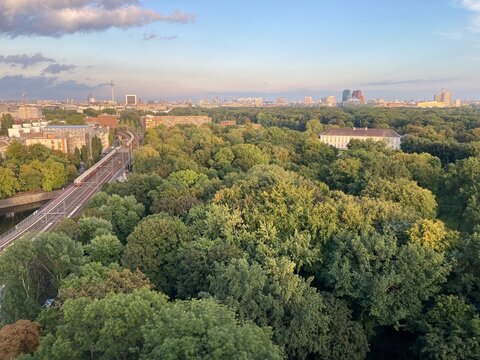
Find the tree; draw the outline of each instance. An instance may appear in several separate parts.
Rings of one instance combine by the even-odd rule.
[[[136,290],[128,294],[119,294],[109,293],[104,299],[95,300],[88,298],[82,298],[67,300],[60,309],[62,321],[54,334],[47,334],[42,340],[36,356],[40,359],[58,360],[71,359],[86,360],[94,358],[109,360],[126,359],[137,359],[143,346],[143,335],[141,331],[142,326],[160,310],[167,305],[167,297],[144,288]]]
[[[433,308],[428,311],[420,325],[423,334],[418,337],[417,344],[419,351],[420,359],[433,359],[446,360],[454,359],[458,360],[465,359],[480,359],[480,318],[474,306],[468,305],[458,297],[442,295],[437,298],[437,301]]]
[[[480,196],[478,189],[478,184],[480,181],[480,158],[476,157],[471,157],[464,160],[457,161],[456,163],[449,166],[445,179],[445,194],[451,194],[453,193],[458,194],[449,201],[453,203],[453,208],[450,212],[453,218],[457,220],[460,229],[469,231],[473,230],[473,224],[469,224],[464,221],[464,216],[469,205],[475,205],[476,201]]]
[[[112,195],[110,196],[103,192],[98,194],[91,200],[87,206],[87,209],[94,209],[98,212],[99,216],[108,221],[112,224],[114,234],[124,243],[127,237],[133,230],[143,216],[144,212],[144,206],[138,203],[134,196],[122,197],[118,195]]]
[[[14,121],[14,120],[11,114],[7,113],[2,115],[1,124],[1,130],[2,130],[4,134],[6,134],[8,129],[13,127]]]
[[[112,235],[100,235],[93,238],[89,244],[85,246],[85,250],[89,256],[89,260],[93,262],[98,262],[104,265],[108,265],[112,263],[116,263],[120,261],[123,246],[120,241],[116,236]]]
[[[396,237],[390,234],[382,235],[377,233],[366,235],[359,235],[348,233],[344,233],[334,236],[327,246],[326,254],[318,274],[333,291],[336,296],[345,298],[358,305],[379,325],[389,325],[398,326],[401,322],[417,318],[422,308],[422,303],[438,293],[441,285],[445,282],[450,269],[443,253],[440,253],[416,243],[398,244]]]
[[[332,295],[322,291],[322,296],[326,307],[325,312],[329,317],[327,350],[322,354],[321,358],[331,360],[343,359],[360,360],[365,359],[369,348],[366,334],[360,322],[352,321],[352,312],[345,302],[336,298]]]
[[[4,167],[0,167],[0,199],[6,197],[14,195],[19,189],[20,191],[21,186],[15,175],[15,173],[9,168]]]
[[[43,175],[42,171],[43,165],[40,161],[36,160],[28,164],[24,164],[20,166],[19,177],[19,181],[21,185],[23,190],[27,191],[32,190],[37,190],[42,188],[44,180],[43,179]]]
[[[91,141],[91,154],[94,162],[96,162],[100,159],[100,155],[101,155],[103,150],[103,146],[101,141],[99,137],[95,136],[94,136]]]
[[[421,245],[436,251],[442,252],[452,246],[452,238],[443,222],[436,220],[425,219],[418,222],[410,229],[407,232],[410,241]]]
[[[115,134],[113,130],[112,129],[109,133],[108,137],[109,145],[111,146],[115,140]]]
[[[71,239],[67,236],[63,234],[51,233],[45,233],[38,236],[34,243],[35,253],[36,251],[37,261],[42,269],[46,271],[49,277],[49,282],[57,291],[61,281],[69,274],[75,271],[83,262],[83,250],[81,244]]]
[[[235,160],[233,161],[233,165],[238,167],[245,172],[255,165],[267,164],[270,160],[268,155],[262,152],[257,146],[250,144],[238,144],[231,148],[235,156]]]
[[[80,237],[80,241],[85,244],[89,243],[94,237],[101,235],[107,235],[113,233],[113,226],[109,220],[102,219],[95,217],[82,217],[78,222],[80,233],[79,232]]]
[[[4,327],[0,331],[0,359],[5,360],[13,359],[22,354],[33,354],[39,345],[40,335],[40,324],[37,322],[31,322],[27,320],[20,320],[15,323]]]
[[[196,300],[174,303],[161,309],[159,313],[143,330],[145,339],[145,343],[141,358],[142,360],[165,359],[241,359],[283,359],[281,350],[271,342],[269,332],[249,322],[240,322],[235,319],[235,314],[232,310],[209,299],[210,300]]]
[[[70,218],[65,218],[57,224],[54,229],[55,232],[64,234],[70,238],[77,241],[81,241],[83,235],[83,231],[80,227],[78,223],[74,220]]]
[[[450,280],[448,286],[448,291],[465,299],[470,303],[474,304],[480,310],[480,233],[478,231],[471,235],[465,235],[458,241],[454,250],[455,260]]]
[[[283,259],[277,261],[272,259],[263,267],[257,263],[249,264],[245,259],[233,260],[230,265],[218,267],[216,275],[212,277],[210,291],[219,301],[236,309],[239,315],[240,320],[251,319],[258,325],[262,327],[269,326],[273,331],[273,340],[283,348],[289,358],[300,359],[311,357],[320,357],[329,351],[333,353],[348,353],[348,349],[336,349],[334,343],[335,339],[329,340],[329,316],[326,312],[322,297],[314,288],[310,286],[311,280],[306,281],[293,272],[294,264]],[[364,344],[358,346],[365,356],[366,350],[365,341],[360,335],[359,340]],[[350,348],[357,346],[349,344]],[[357,338],[350,339],[355,342]],[[347,345],[343,342],[340,346]]]
[[[85,164],[87,164],[89,160],[89,156],[90,157],[88,149],[86,145],[83,145],[81,149],[81,161]]]
[[[50,191],[60,188],[67,183],[68,177],[67,173],[66,173],[64,164],[57,161],[50,157],[43,165],[42,170],[43,178],[43,182],[42,186],[44,191]]]
[[[308,133],[317,134],[324,129],[322,125],[318,119],[311,119],[313,120],[309,120],[306,124],[306,129]]]
[[[1,317],[4,323],[13,323],[20,319],[34,319],[38,313],[40,308],[39,304],[43,295],[43,272],[36,265],[36,255],[33,242],[28,239],[19,239],[0,254],[0,282],[5,286],[2,292],[2,306],[0,307]]]
[[[81,155],[81,151],[76,147],[75,147],[73,159],[74,159],[74,163],[77,167],[79,166],[82,159]]]
[[[414,211],[424,218],[434,218],[436,214],[437,204],[434,196],[429,190],[420,188],[415,182],[404,179],[400,179],[393,181],[379,179],[370,181],[362,193],[363,196],[367,196],[395,202],[400,204],[407,210]]]
[[[146,210],[149,210],[152,204],[151,196],[149,196],[149,192],[158,187],[162,183],[162,179],[160,176],[153,174],[149,175],[145,174],[139,174],[131,173],[127,182],[115,182],[104,186],[104,191],[110,195],[116,194],[122,197],[133,195],[136,198],[137,202],[143,204]]]
[[[178,250],[182,244],[189,240],[187,227],[180,220],[164,215],[153,215],[145,219],[139,224],[128,238],[122,259],[122,264],[131,269],[139,269],[148,276],[158,289],[164,292],[168,295],[174,294]]]
[[[225,168],[230,165],[235,158],[235,156],[233,152],[230,147],[223,147],[218,150],[213,157],[213,166],[218,170]]]
[[[41,235],[33,242],[28,238],[18,240],[0,255],[0,281],[5,287],[2,292],[2,305],[0,309],[3,320],[7,323],[12,323],[20,319],[27,319],[34,320],[45,300],[54,298],[57,294],[61,280],[78,268],[83,263],[83,250],[80,244],[63,235],[54,233],[47,233]]]
[[[108,293],[122,294],[133,293],[135,290],[144,288],[151,289],[153,286],[142,272],[138,270],[132,271],[127,269],[123,269],[117,264],[111,264],[107,267],[97,263],[87,263],[80,268],[76,273],[71,275],[62,281],[59,291],[57,299],[60,304],[64,303],[67,299],[78,299],[83,297],[87,297],[93,299],[100,299],[105,298]]]
[[[197,297],[201,292],[208,292],[209,288],[209,282],[208,277],[214,275],[218,264],[227,264],[234,259],[242,257],[243,253],[238,247],[221,239],[213,240],[202,238],[198,239],[200,240],[187,242],[182,244],[178,251],[175,280],[176,278],[176,290],[177,298],[186,299]]]

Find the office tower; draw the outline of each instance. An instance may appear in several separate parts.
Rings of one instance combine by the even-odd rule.
[[[352,98],[354,98],[359,100],[363,103],[365,103],[365,97],[362,92],[361,90],[355,90],[352,94]]]
[[[133,106],[137,105],[137,99],[136,95],[126,95],[126,100],[125,102],[127,106]]]
[[[342,97],[342,101],[345,102],[351,99],[352,95],[352,93],[350,89],[345,89],[343,92]]]

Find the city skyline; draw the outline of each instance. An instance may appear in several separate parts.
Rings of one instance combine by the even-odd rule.
[[[30,99],[85,99],[90,92],[96,99],[110,99],[110,80],[115,82],[118,101],[128,94],[135,94],[144,100],[171,99],[229,98],[259,96],[271,101],[281,96],[291,100],[312,96],[315,100],[334,94],[339,100],[344,89],[362,89],[368,99],[381,98],[392,100],[430,99],[442,88],[448,88],[457,99],[480,99],[480,74],[476,69],[480,54],[480,0],[473,0],[383,1],[381,5],[372,0],[362,2],[340,1],[320,4],[309,0],[291,5],[285,1],[255,3],[249,0],[241,3],[219,4],[213,1],[173,1],[97,0],[72,1],[68,7],[52,0],[23,0],[0,3],[0,96],[1,100],[20,100],[22,92],[27,92]],[[33,17],[29,24],[21,20],[26,16]]]

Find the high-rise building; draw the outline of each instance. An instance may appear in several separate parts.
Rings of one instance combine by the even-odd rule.
[[[136,95],[126,95],[126,99],[125,102],[127,106],[133,106],[137,105],[137,99]]]
[[[446,90],[442,89],[440,94],[435,95],[435,101],[443,103],[445,103],[446,106],[451,106],[453,105],[453,101],[452,92],[444,91]]]
[[[365,103],[365,96],[364,96],[362,91],[360,90],[354,90],[352,94],[352,98],[358,99],[359,100],[363,103]]]
[[[285,97],[277,97],[277,105],[283,106],[287,105],[287,101]]]
[[[325,98],[324,97],[323,102],[324,104],[329,107],[335,107],[336,105],[336,100],[335,96],[329,96]]]
[[[307,105],[308,106],[313,104],[313,98],[310,96],[305,96],[304,99],[304,105]]]
[[[351,99],[352,95],[352,93],[350,89],[345,89],[342,94],[342,102],[345,102]]]

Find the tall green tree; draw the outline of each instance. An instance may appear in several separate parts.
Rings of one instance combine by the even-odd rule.
[[[122,259],[122,264],[131,269],[141,269],[156,286],[160,290],[169,295],[175,295],[175,278],[177,263],[177,254],[179,249],[182,244],[189,240],[187,227],[180,220],[164,215],[154,215],[142,220],[128,238]]]
[[[141,357],[142,360],[167,359],[239,359],[283,359],[281,350],[272,343],[269,332],[249,322],[240,322],[235,318],[235,314],[232,310],[210,299],[208,300],[196,300],[174,303],[161,309],[156,317],[143,329],[145,342]]]
[[[2,198],[14,195],[17,191],[21,189],[21,185],[16,176],[14,172],[10,168],[4,167],[0,167],[0,198]]]
[[[91,141],[91,155],[94,161],[95,162],[97,162],[100,158],[101,153],[102,155],[103,148],[102,143],[99,137],[95,136],[94,136]]]
[[[61,308],[61,323],[54,334],[49,334],[41,339],[41,343],[36,355],[37,359],[62,360],[68,358],[82,360],[97,359],[138,359],[143,346],[143,335],[141,331],[142,326],[160,310],[167,305],[167,299],[164,295],[145,289],[140,289],[128,294],[118,294],[110,293],[104,299],[95,300],[85,297],[66,301]]]
[[[474,306],[467,304],[457,297],[453,296],[440,296],[433,308],[428,311],[420,325],[423,334],[419,336],[417,341],[418,351],[421,359],[457,360],[470,359],[480,359],[480,317]]]
[[[296,359],[304,359],[313,357],[334,359],[325,355],[329,352],[333,354],[337,353],[352,354],[348,349],[336,349],[334,344],[335,340],[330,341],[329,336],[330,316],[327,312],[322,297],[314,288],[310,286],[311,280],[306,281],[293,272],[294,264],[283,259],[276,261],[272,259],[270,263],[263,267],[259,264],[254,263],[250,265],[245,259],[233,260],[230,265],[219,267],[215,276],[211,278],[210,292],[223,303],[236,309],[241,319],[251,319],[260,326],[270,326],[273,331],[273,340],[284,349],[289,358]],[[360,327],[355,327],[359,332],[349,340],[352,344],[337,343],[341,346],[352,347],[360,351],[358,359],[367,352],[365,337]],[[358,358],[354,355],[349,358]]]
[[[134,196],[121,197],[121,196],[115,194],[110,196],[103,192],[98,194],[91,200],[87,206],[87,215],[90,210],[96,215],[108,221],[112,224],[114,234],[124,243],[127,237],[133,230],[143,216],[145,210],[143,205],[138,203]]]

